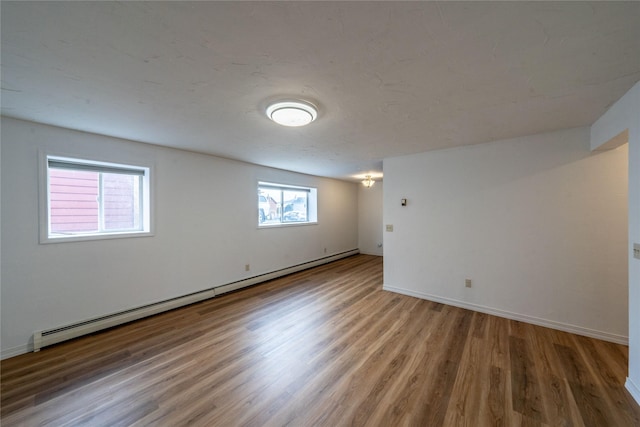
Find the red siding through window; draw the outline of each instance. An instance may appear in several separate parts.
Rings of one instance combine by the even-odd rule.
[[[99,225],[99,172],[65,170],[59,169],[49,169],[50,216],[52,233],[77,232],[100,232]],[[104,230],[130,230],[140,226],[136,222],[139,207],[136,198],[136,186],[140,177],[128,175],[103,173],[103,202]]]
[[[99,212],[98,197],[99,191],[98,187],[99,181],[97,172],[78,171],[50,169],[49,174],[50,214],[51,232],[77,232],[98,231]]]

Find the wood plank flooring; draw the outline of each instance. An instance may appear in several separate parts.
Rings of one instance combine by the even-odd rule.
[[[640,426],[640,409],[623,386],[627,372],[627,347],[382,291],[382,258],[359,255],[216,298],[42,350],[1,362],[1,420],[3,426],[464,426]]]

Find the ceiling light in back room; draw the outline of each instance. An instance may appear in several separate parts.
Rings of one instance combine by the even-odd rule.
[[[307,125],[312,122],[317,118],[317,108],[312,104],[308,102],[299,100],[288,100],[284,101],[279,101],[267,106],[266,113],[269,118],[280,125],[291,127],[298,127]]]
[[[363,186],[367,188],[371,188],[375,183],[376,182],[372,179],[371,175],[366,175],[365,179],[362,182]]]

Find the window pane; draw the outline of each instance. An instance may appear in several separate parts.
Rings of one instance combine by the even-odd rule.
[[[51,233],[80,232],[96,232],[99,228],[99,207],[98,203],[99,185],[99,174],[95,172],[50,169],[49,173],[50,191],[50,229]]]
[[[140,212],[139,199],[140,177],[128,175],[107,173],[102,173],[103,185],[103,196],[104,230],[110,231],[119,230],[136,230],[140,229]]]
[[[273,189],[260,189],[258,196],[258,200],[259,210],[258,208],[259,223],[270,224],[279,223],[281,219],[281,214],[282,210],[281,206],[281,191]]]
[[[283,215],[282,222],[307,222],[307,204],[308,206],[307,199],[308,192],[300,191],[283,191],[284,206],[283,209]]]
[[[259,226],[266,226],[282,224],[299,223],[317,223],[316,203],[317,197],[317,190],[314,188],[300,187],[296,187],[289,185],[282,185],[274,183],[258,182],[258,222]]]
[[[42,212],[48,216],[41,222],[45,225],[45,232],[41,234],[41,242],[62,241],[66,239],[70,241],[91,239],[101,235],[125,236],[134,234],[150,232],[149,191],[149,168],[59,157],[46,156],[46,208]]]

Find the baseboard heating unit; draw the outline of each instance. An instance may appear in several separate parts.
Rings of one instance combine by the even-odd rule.
[[[175,298],[151,304],[58,327],[34,332],[33,337],[33,351],[37,352],[44,347],[116,326],[156,314],[198,302],[239,289],[277,278],[354,255],[359,253],[359,249],[355,249],[260,275]]]

